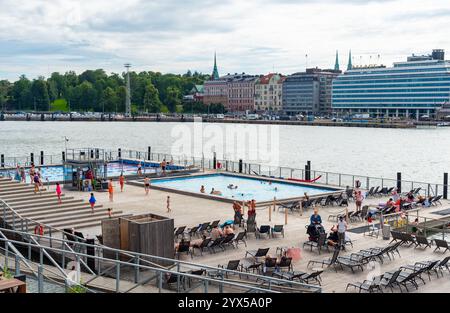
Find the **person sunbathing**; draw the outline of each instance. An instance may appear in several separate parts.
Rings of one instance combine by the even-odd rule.
[[[210,194],[215,195],[222,195],[222,192],[218,190],[215,190],[213,187],[210,193]]]

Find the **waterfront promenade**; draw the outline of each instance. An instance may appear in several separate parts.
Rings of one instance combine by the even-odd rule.
[[[143,188],[126,184],[124,193],[116,192],[114,202],[109,202],[107,193],[97,193],[96,198],[106,207],[111,207],[129,214],[139,214],[152,213],[174,218],[176,227],[183,226],[192,227],[204,222],[220,219],[222,222],[233,218],[233,211],[230,204],[194,197],[170,193],[172,213],[166,213],[166,198],[169,193],[151,189],[149,196],[145,196]],[[252,234],[247,241],[247,249],[243,244],[236,249],[229,248],[224,252],[213,254],[206,252],[201,256],[197,253],[192,260],[190,256],[182,254],[181,259],[191,262],[213,266],[226,265],[229,260],[243,259],[247,250],[254,250],[260,248],[270,248],[269,254],[275,257],[276,247],[301,247],[301,260],[294,262],[294,270],[308,272],[313,270],[307,267],[308,260],[321,260],[331,257],[331,253],[323,252],[319,255],[315,249],[311,252],[307,247],[304,251],[302,246],[307,237],[305,225],[309,224],[309,218],[312,212],[310,210],[304,212],[303,216],[297,213],[288,213],[288,222],[285,226],[285,238],[256,239]],[[408,264],[413,264],[418,261],[441,259],[445,256],[438,252],[433,253],[434,247],[425,249],[400,247],[401,258],[396,257],[393,261],[386,260],[381,266],[377,263],[372,270],[367,266],[363,272],[357,271],[353,274],[347,269],[336,272],[332,269],[326,269],[322,276],[322,282],[323,292],[345,292],[347,283],[361,281]],[[348,247],[346,254],[368,248],[387,245],[390,241],[382,240],[381,231],[378,238],[352,233],[348,233],[353,242],[353,247]],[[268,207],[257,207],[257,219],[258,225],[266,225],[285,224],[285,212],[272,212],[272,222],[269,221]],[[435,292],[450,290],[450,283],[447,272],[443,278],[433,278],[431,282],[427,280],[425,285],[420,287],[418,292]],[[319,209],[327,234],[334,223],[328,220],[328,215],[344,211],[345,207],[325,207]],[[421,209],[419,215],[436,218],[440,216],[430,213],[450,207],[450,202],[444,199],[441,206]],[[371,198],[364,201],[364,205],[376,205],[381,202],[387,202],[387,197],[382,198]],[[82,229],[91,238],[100,233],[100,227]],[[73,196],[86,198],[86,193],[78,192],[68,192]],[[349,224],[349,229],[365,226],[364,222]],[[355,209],[355,203],[351,201],[348,208],[349,212]],[[351,287],[348,292],[354,292]]]

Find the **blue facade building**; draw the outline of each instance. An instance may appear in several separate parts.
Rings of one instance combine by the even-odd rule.
[[[353,67],[335,79],[332,88],[332,103],[333,111],[343,113],[369,113],[373,116],[403,116],[413,118],[417,118],[423,115],[435,116],[436,110],[450,101],[450,61],[444,61],[444,50],[433,50],[432,55],[420,56],[411,55],[406,62],[394,63],[393,67],[376,66],[368,67]]]

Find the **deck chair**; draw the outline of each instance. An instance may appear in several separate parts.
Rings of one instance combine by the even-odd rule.
[[[225,252],[226,247],[229,246],[233,246],[231,247],[235,248],[233,244],[234,242],[235,234],[230,234],[226,236],[220,244],[220,246]]]
[[[285,257],[283,256],[277,264],[277,270],[278,268],[281,272],[282,270],[287,268],[287,271],[293,270],[292,262],[292,258],[290,257]]]
[[[247,247],[247,244],[245,238],[246,236],[246,232],[244,231],[239,233],[238,233],[234,239],[233,242],[235,244],[236,248],[237,248],[240,242],[244,243],[245,247]]]
[[[209,237],[207,238],[205,238],[200,244],[196,245],[192,245],[192,255],[195,255],[195,249],[198,249],[200,251],[200,255],[203,255],[203,251],[208,248],[208,246],[210,243],[212,239]]]
[[[174,233],[174,237],[176,240],[179,236],[184,234],[186,227],[187,226],[182,226],[178,228],[177,228],[175,232]]]
[[[373,193],[375,188],[373,185],[369,190],[366,195],[366,198],[373,196]]]
[[[440,206],[441,205],[442,205],[441,201],[440,201],[442,197],[442,195],[439,195],[435,197],[431,200],[431,204],[433,205],[437,205],[438,202]]]
[[[220,248],[220,249],[224,250],[224,249],[221,245],[225,238],[226,237],[219,237],[212,241],[211,243],[208,247],[209,251],[215,253],[216,253],[216,248]]]
[[[435,253],[438,249],[440,251],[441,248],[446,249],[442,252],[444,253],[449,250],[450,250],[450,248],[447,241],[439,239],[434,239],[435,245],[436,243],[436,248],[434,250]]]
[[[220,222],[220,220],[216,220],[214,221],[208,226],[206,230],[209,232],[211,232],[213,228],[214,229],[217,225],[218,226]]]
[[[251,256],[254,259],[265,257],[270,249],[271,248],[259,248],[258,250],[254,251],[255,250],[246,251],[245,257],[247,257],[247,255]]]
[[[305,248],[305,246],[309,246],[311,251],[314,250],[312,249],[317,247],[319,255],[323,247],[329,251],[329,249],[326,238],[327,237],[326,233],[321,233],[318,238],[317,241],[308,241],[303,243],[303,248]]]
[[[244,272],[244,271],[248,273],[252,272],[253,273],[259,273],[261,269],[261,267],[263,263],[259,262],[256,262],[255,259],[250,258],[246,258],[246,259],[241,260],[241,271]]]
[[[180,254],[185,253],[188,255],[192,255],[191,256],[192,259],[193,257],[192,251],[190,245],[190,241],[186,241],[184,242],[180,242],[180,243],[177,250],[175,252],[175,256],[179,259]]]
[[[274,237],[274,236],[278,234],[282,235],[283,239],[284,237],[284,225],[273,225],[275,226],[271,228],[271,234],[273,239]]]
[[[367,262],[367,258],[363,257],[358,260],[350,259],[352,258],[342,257],[338,257],[336,261],[336,264],[340,266],[342,270],[345,267],[343,266],[350,268],[353,274],[354,272],[354,268],[358,268],[362,270],[360,271],[364,271],[363,264],[364,266]]]
[[[200,236],[201,235],[206,231],[207,231],[210,225],[210,222],[206,222],[202,224],[198,227],[197,232],[197,234]]]
[[[397,279],[400,274],[403,271],[401,270],[397,270],[397,271],[387,274],[382,275],[382,277],[380,281],[380,286],[384,287],[385,288],[390,288],[390,289],[393,294],[393,288],[397,283]]]
[[[286,210],[286,209],[292,212],[293,212],[300,206],[300,202],[298,201],[293,201],[295,202],[287,203],[280,203],[278,207],[279,211],[282,208]]]
[[[195,226],[186,231],[186,233],[189,237],[189,239],[192,239],[192,237],[197,235],[197,232],[200,226]]]
[[[335,249],[332,257],[327,259],[321,260],[310,260],[307,265],[307,267],[311,266],[309,265],[320,264],[322,268],[326,265],[327,265],[327,267],[333,266],[336,272],[337,272],[336,266],[336,262],[340,252],[340,249],[336,248],[338,249]]]
[[[392,239],[390,243],[390,244],[394,242],[402,242],[401,232],[392,230],[391,233]]]
[[[349,283],[347,284],[346,291],[347,291],[349,287],[354,287],[354,288],[359,290],[359,294],[360,293],[364,290],[370,293],[377,292],[382,292],[380,283],[381,279],[380,277],[374,277],[374,279],[372,280],[364,280],[363,282]]]
[[[223,277],[228,278],[228,275],[233,274],[238,274],[240,279],[240,275],[239,273],[229,272],[230,271],[235,271],[235,272],[239,271],[240,267],[240,260],[230,260],[226,266],[225,268],[224,265],[218,265],[218,270],[213,271],[209,271],[208,270],[207,275],[213,277]],[[225,271],[222,270],[225,269]]]
[[[176,290],[178,291],[176,292],[180,292],[182,287],[184,290],[185,284],[185,276],[173,273],[166,273],[165,283],[168,289],[170,289],[175,285],[177,286]]]
[[[432,242],[428,240],[425,236],[420,235],[416,235],[415,238],[416,246],[415,248],[424,246],[425,248],[430,247],[431,249],[431,244]]]
[[[270,225],[262,225],[258,228],[257,226],[256,237],[257,238],[261,238],[261,235],[265,235],[267,237],[265,238],[270,238],[270,233],[271,229]]]
[[[266,275],[270,274],[271,275],[276,271],[277,267],[277,258],[265,258],[263,269],[263,274]]]

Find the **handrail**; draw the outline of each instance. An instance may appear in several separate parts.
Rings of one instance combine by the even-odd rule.
[[[145,257],[170,263],[175,263],[179,267],[183,265],[187,267],[201,268],[202,269],[216,271],[220,270],[220,272],[238,275],[243,273],[241,272],[219,268],[207,265],[172,259],[158,256],[148,255],[141,253],[125,251],[136,257],[137,256],[144,258]],[[156,270],[169,271],[169,269],[152,267],[131,262],[127,262],[115,259],[100,257],[86,254],[82,252],[75,252],[76,255],[84,257],[98,259],[106,261],[118,263],[134,267]],[[286,281],[281,279],[249,273],[245,273],[246,276],[265,281],[270,282],[286,283]],[[87,247],[96,247],[107,251],[116,252],[123,252],[124,250],[117,249],[104,246],[93,245],[85,243],[78,243]],[[317,286],[296,282],[295,285],[306,289],[315,289]],[[23,232],[0,228],[0,232],[2,230],[12,232],[19,234],[23,234]],[[58,248],[49,248],[53,251],[65,251]],[[42,238],[48,238],[47,236],[43,236],[33,235]],[[66,241],[65,239],[57,239],[59,240]]]
[[[123,265],[138,267],[142,269],[158,271],[160,274],[173,274],[183,276],[185,277],[198,279],[209,282],[214,282],[219,284],[226,285],[259,291],[266,292],[279,293],[276,291],[271,289],[271,284],[268,285],[269,289],[262,288],[226,280],[222,278],[219,279],[187,273],[153,267],[131,263],[119,260],[106,259],[102,257],[89,255],[82,253],[77,253],[77,256],[93,258],[97,260],[112,261],[118,266]],[[304,284],[296,282],[288,281],[275,278],[269,279],[273,283],[278,283],[282,285],[288,284],[300,287],[306,290],[315,290],[316,292],[320,292],[321,288],[317,286]],[[0,241],[4,242],[5,241],[26,246],[41,248],[41,246],[39,245],[23,242],[10,239],[0,238]],[[65,251],[58,248],[48,248],[55,252],[62,252]],[[222,269],[214,268],[215,271],[228,271]],[[264,276],[257,275],[252,275],[262,279]],[[200,266],[204,269],[208,268],[208,266]],[[253,274],[247,273],[244,274],[250,276]],[[238,273],[242,275],[241,271],[236,273]],[[3,229],[7,231],[11,230]]]

